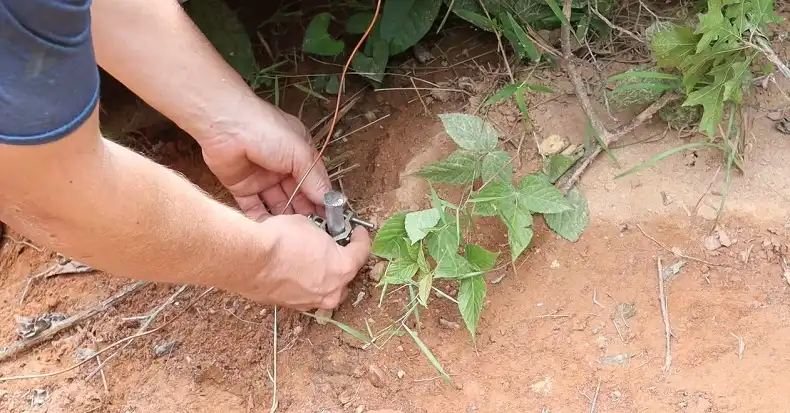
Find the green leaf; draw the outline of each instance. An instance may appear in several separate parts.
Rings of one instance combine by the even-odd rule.
[[[722,11],[722,0],[708,0],[708,8],[707,13],[699,15],[699,22],[695,34],[702,35],[696,47],[696,52],[699,53],[710,47],[711,43],[720,39],[724,40],[733,35],[732,30],[733,28],[729,20],[724,18]]]
[[[383,3],[381,22],[381,37],[389,42],[391,56],[399,54],[407,50],[414,45],[428,33],[439,12],[442,0],[387,0]]]
[[[497,252],[491,252],[478,245],[472,244],[467,244],[465,247],[465,255],[466,259],[472,267],[478,271],[490,271],[494,266],[500,254]]]
[[[532,41],[528,38],[527,34],[520,24],[516,21],[510,13],[507,11],[502,19],[503,33],[505,36],[511,43],[517,55],[521,59],[528,58],[532,61],[537,61],[540,59],[541,55]]]
[[[405,222],[406,212],[400,212],[391,216],[382,226],[377,232],[372,243],[372,253],[376,256],[390,260],[406,256],[408,249],[408,245],[406,238],[408,235],[405,228]]]
[[[490,152],[495,148],[498,141],[498,135],[495,129],[481,118],[472,115],[457,113],[451,114],[443,114],[439,116],[447,133],[456,144],[460,147],[467,150],[481,152]]]
[[[377,37],[371,37],[366,43],[366,53],[358,52],[353,58],[351,66],[357,73],[377,83],[382,82],[386,72],[386,66],[389,60],[390,53],[389,44],[384,40]]]
[[[479,321],[487,291],[485,279],[481,276],[474,276],[469,278],[463,279],[460,283],[458,296],[457,300],[459,309],[467,328],[471,334],[473,341],[476,341],[476,333]]]
[[[316,15],[308,25],[306,29],[305,35],[302,46],[303,52],[325,56],[336,56],[342,53],[344,49],[344,43],[333,38],[328,32],[329,25],[333,16],[328,12],[324,12]]]
[[[566,171],[572,167],[576,160],[574,158],[562,155],[554,155],[545,160],[543,169],[550,183],[556,182]]]
[[[513,169],[510,156],[505,151],[495,151],[487,154],[484,156],[482,164],[482,172],[481,177],[484,182],[489,182],[495,180],[499,180],[507,182],[512,182],[513,178]]]
[[[408,236],[412,243],[416,243],[423,239],[427,234],[428,230],[432,229],[439,223],[440,217],[440,211],[436,209],[432,208],[430,209],[413,212],[406,214],[404,222],[405,229]]]
[[[530,228],[525,228],[521,229],[508,230],[508,238],[511,251],[511,259],[514,263],[529,245],[533,237],[533,230]]]
[[[545,221],[551,230],[567,240],[572,242],[576,242],[588,225],[588,207],[587,202],[582,193],[577,187],[573,187],[568,193],[566,197],[572,206],[571,210],[555,214],[544,214]]]
[[[481,216],[497,216],[508,202],[513,203],[513,200],[517,195],[515,188],[510,182],[498,181],[493,181],[469,197],[469,202],[475,204],[476,209],[475,214]]]
[[[466,258],[459,255],[454,251],[451,251],[445,254],[441,260],[437,261],[437,265],[435,271],[435,277],[438,279],[447,279],[451,280],[460,279],[474,271],[474,270]]]
[[[337,95],[340,89],[340,83],[339,76],[335,75],[331,75],[328,79],[324,89],[329,94]]]
[[[694,30],[688,27],[675,26],[675,27],[656,33],[651,44],[653,53],[658,60],[658,66],[671,68],[678,67],[685,58],[694,54],[698,42],[701,36],[694,34]]]
[[[364,34],[367,30],[374,16],[372,12],[361,12],[350,16],[346,23],[345,29],[347,33],[355,35],[360,35]]]
[[[774,9],[774,4],[773,0],[750,0],[751,7],[747,13],[749,23],[765,33],[768,23],[774,23],[778,24],[783,22],[783,18],[775,14]]]
[[[425,166],[418,173],[419,176],[433,183],[442,183],[454,185],[461,185],[471,183],[480,176],[480,162],[477,155],[462,150],[458,150],[443,160],[436,163]]]
[[[515,93],[519,91],[521,87],[521,84],[512,83],[507,85],[501,89],[487,100],[486,99],[485,105],[489,105],[511,97]]]
[[[490,19],[484,15],[465,10],[459,10],[454,13],[463,19],[484,30],[488,31],[492,31],[496,29],[496,24]]]
[[[425,307],[427,307],[427,303],[433,282],[433,273],[430,269],[428,262],[427,262],[424,254],[424,250],[420,248],[417,262],[420,275],[420,279],[418,285],[418,297],[421,304]]]
[[[523,83],[522,84],[523,88],[529,89],[534,91],[546,93],[553,93],[552,89],[548,87],[536,84],[533,84],[525,82]]]
[[[642,163],[616,176],[615,179],[618,179],[634,173],[645,168],[655,165],[656,163],[677,153],[687,150],[697,149],[705,147],[710,147],[717,148],[721,150],[725,150],[722,147],[705,141],[697,142],[688,144],[673,148],[662,153],[654,156]]]
[[[395,285],[409,284],[418,270],[418,263],[408,258],[400,258],[390,262],[387,267],[383,276],[380,282],[380,285],[388,284]]]
[[[559,190],[553,186],[546,180],[534,175],[529,175],[519,182],[517,190],[520,202],[522,202],[525,207],[531,211],[541,213],[557,213],[572,209],[570,205]]]
[[[438,263],[442,261],[447,255],[456,255],[460,244],[460,236],[457,225],[457,220],[454,215],[444,214],[442,218],[442,225],[429,233],[425,240],[429,255]]]
[[[571,32],[578,40],[578,36],[572,28],[572,26],[567,19],[558,4],[555,0],[544,0],[547,4],[556,17],[561,21],[562,25],[568,26]]]
[[[448,374],[444,371],[441,365],[438,361],[435,356],[424,342],[419,338],[417,334],[410,329],[404,322],[402,325],[403,327],[414,341],[415,343],[436,370],[438,371],[445,382],[450,382],[450,378]]]
[[[750,58],[743,61],[726,65],[719,66],[710,72],[714,77],[713,83],[700,89],[696,90],[689,94],[682,106],[690,106],[699,105],[703,106],[703,114],[700,124],[700,130],[705,132],[710,136],[714,136],[716,132],[716,126],[723,120],[725,102],[736,94],[739,98],[744,77],[751,73],[749,71]]]
[[[191,1],[184,4],[184,8],[195,24],[199,28],[214,47],[223,57],[228,64],[232,67],[248,82],[252,81],[257,73],[257,64],[249,36],[243,25],[234,12],[230,9],[225,1],[219,0],[202,0],[198,1]]]

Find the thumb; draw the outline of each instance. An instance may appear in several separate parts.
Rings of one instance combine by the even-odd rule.
[[[317,151],[306,142],[301,142],[295,146],[292,162],[292,173],[297,184],[304,178],[304,180],[299,190],[303,192],[311,202],[317,205],[324,205],[323,195],[331,190],[331,186],[328,174],[322,159],[320,159]]]
[[[367,262],[370,255],[371,247],[371,239],[366,229],[362,227],[356,227],[351,235],[349,244],[340,248],[341,254],[345,255],[349,267],[347,275],[349,281],[355,277],[357,273]]]

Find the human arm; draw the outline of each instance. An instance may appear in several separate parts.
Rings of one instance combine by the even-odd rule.
[[[257,97],[236,71],[229,66],[186,14],[176,0],[94,0],[92,5],[94,42],[98,62],[106,71],[196,139],[201,146],[206,163],[233,195],[241,208],[249,216],[256,218],[266,213],[265,207],[276,214],[280,212],[317,155],[306,129],[299,120]],[[307,177],[291,208],[286,211],[307,214],[321,210],[323,194],[331,188],[324,165],[319,161]]]
[[[0,109],[0,219],[37,242],[117,276],[168,282],[210,285],[229,290],[261,302],[300,308],[333,308],[343,297],[347,283],[368,258],[367,233],[358,230],[349,248],[340,247],[302,216],[278,216],[259,223],[212,199],[176,173],[100,136],[98,127],[97,106],[98,79],[90,38],[79,33],[88,28],[87,7],[82,15],[72,16],[80,7],[74,0],[0,0]],[[46,36],[39,34],[63,27],[64,32]],[[65,67],[75,70],[66,75],[61,72]],[[73,28],[65,22],[76,21]]]

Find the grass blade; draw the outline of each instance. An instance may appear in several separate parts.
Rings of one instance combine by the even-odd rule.
[[[634,78],[655,79],[659,79],[680,81],[683,79],[678,76],[670,74],[658,72],[644,71],[636,71],[632,72],[626,72],[611,76],[612,77],[607,78],[606,83],[611,83],[618,80],[626,80]]]
[[[506,86],[501,89],[487,100],[486,99],[485,105],[490,105],[497,102],[508,98],[521,89],[519,84],[512,83]]]
[[[433,366],[440,374],[442,378],[445,382],[450,382],[450,377],[444,370],[439,362],[431,351],[423,341],[404,323],[403,326],[404,328],[414,341],[418,347],[428,359]]]
[[[370,338],[366,337],[364,333],[349,326],[345,324],[339,322],[330,318],[321,318],[322,321],[325,321],[338,327],[350,335],[359,340],[367,344],[373,344]],[[301,313],[317,320],[320,318],[313,314],[306,312]]]
[[[671,84],[651,83],[638,83],[634,84],[628,84],[619,86],[615,88],[614,92],[621,92],[640,89],[645,89],[659,91],[668,91],[675,90],[679,89],[681,85],[675,83]]]
[[[555,0],[544,0],[551,9],[555,16],[561,21],[563,25],[567,25],[571,33],[579,40],[578,36],[576,32],[570,24],[566,18],[562,10],[558,4]]]
[[[615,179],[621,178],[646,168],[652,166],[658,162],[673,155],[686,150],[695,149],[706,147],[711,147],[723,149],[717,145],[705,141],[688,144],[676,147],[654,156],[642,163],[616,176]]]

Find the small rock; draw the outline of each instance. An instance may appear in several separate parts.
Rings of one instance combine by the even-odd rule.
[[[369,273],[369,278],[373,281],[377,283],[380,281],[386,269],[387,263],[384,261],[380,261],[374,265],[371,269]]]
[[[712,251],[716,250],[722,246],[722,245],[719,239],[718,235],[714,234],[705,238],[704,243],[705,248],[710,251]]]
[[[563,151],[569,144],[567,140],[559,135],[555,134],[548,137],[540,143],[539,148],[540,153],[545,156],[549,156],[557,154]]]
[[[551,378],[545,378],[545,379],[532,384],[530,387],[533,393],[546,396],[550,395],[552,390],[552,382]]]
[[[441,327],[447,329],[456,330],[460,329],[460,324],[456,322],[450,321],[443,318],[439,318],[439,323]]]
[[[617,304],[614,312],[611,316],[611,319],[628,319],[634,316],[636,311],[633,303],[624,302]]]
[[[604,356],[600,358],[600,363],[603,365],[628,365],[630,358],[628,354],[616,354],[618,355]]]
[[[377,118],[376,113],[372,111],[368,111],[363,114],[366,121],[370,122],[374,122]]]
[[[364,405],[360,405],[355,409],[355,413],[363,413],[365,409],[365,407]]]
[[[319,309],[317,310],[316,310],[314,314],[316,321],[319,325],[326,325],[328,319],[332,319],[333,314],[333,310]]]
[[[386,382],[385,380],[385,376],[383,372],[380,368],[375,365],[370,365],[368,369],[368,373],[367,377],[373,386],[379,388],[383,388]]]
[[[707,265],[703,265],[700,270],[702,274],[706,274],[710,271],[710,267]]]
[[[601,335],[596,337],[596,344],[599,349],[605,349],[607,345],[607,338],[603,335]]]
[[[612,393],[613,398],[614,398],[618,399],[622,397],[622,393],[620,391],[616,390]]]
[[[174,348],[178,343],[174,340],[170,341],[166,341],[154,346],[153,352],[154,356],[158,358],[167,355],[171,353]]]
[[[399,346],[396,347],[396,350],[400,352],[403,352],[404,350],[404,348],[403,347],[399,345]]]
[[[360,291],[357,296],[357,297],[353,303],[352,302],[352,307],[356,307],[362,302],[365,297],[365,293],[364,291]]]
[[[435,58],[429,49],[423,45],[417,42],[412,48],[414,55],[415,59],[421,64],[425,64]]]
[[[397,377],[400,379],[402,379],[405,375],[406,374],[405,371],[401,370],[400,369],[397,373]]]
[[[551,264],[550,263],[550,268],[555,269],[560,268],[560,265],[558,261],[557,260],[553,260]]]
[[[662,199],[663,205],[666,206],[672,204],[673,200],[671,196],[665,192],[663,191],[660,192]]]
[[[719,241],[723,247],[730,247],[734,243],[728,235],[724,230],[720,228],[717,232]]]

